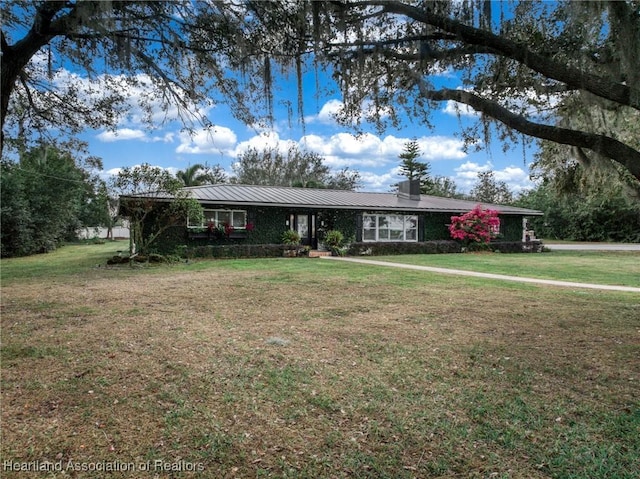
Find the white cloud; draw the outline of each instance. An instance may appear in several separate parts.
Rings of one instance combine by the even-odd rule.
[[[476,111],[471,107],[465,104],[457,102],[452,100],[448,100],[442,112],[449,115],[457,117],[459,115],[465,117],[479,117],[480,113]]]
[[[305,121],[308,123],[318,122],[324,124],[333,125],[337,125],[336,116],[344,106],[343,102],[337,99],[330,99],[324,104],[317,115],[306,118]]]
[[[524,89],[516,97],[499,99],[499,103],[504,107],[514,112],[525,115],[528,117],[544,117],[549,111],[557,107],[561,99],[561,95],[557,94],[541,94],[532,89]],[[468,105],[451,100],[447,100],[442,112],[448,115],[457,117],[458,116],[476,118],[480,117],[481,114]],[[472,92],[488,99],[493,99],[494,95],[489,91],[480,92]]]
[[[55,88],[62,92],[68,90],[71,84],[77,91],[80,102],[88,109],[104,100],[107,92],[116,92],[120,97],[121,104],[111,111],[115,114],[118,110],[122,114],[118,119],[118,125],[132,128],[150,124],[156,125],[179,120],[186,122],[195,122],[204,117],[213,107],[213,103],[201,104],[193,104],[186,95],[182,94],[180,102],[187,107],[178,108],[175,101],[167,105],[163,99],[168,96],[159,93],[159,89],[163,88],[159,81],[146,74],[139,74],[134,76],[118,75],[101,75],[91,78],[81,76],[66,69],[62,68],[55,72],[51,80]],[[39,68],[42,60],[33,63]]]
[[[266,131],[252,137],[248,140],[239,143],[236,147],[233,153],[233,156],[237,157],[250,149],[255,149],[259,151],[274,148],[282,152],[286,152],[291,146],[295,146],[296,142],[292,140],[281,140],[277,132],[273,131],[268,132]]]
[[[386,164],[393,159],[395,149],[393,144],[394,137],[390,136],[383,140],[372,134],[353,135],[349,133],[339,133],[327,137],[316,135],[307,135],[301,138],[299,143],[301,148],[317,153],[325,158],[325,163],[332,167],[339,168],[347,166],[352,167],[374,167]]]
[[[500,181],[505,182],[511,191],[516,194],[520,192],[528,190],[534,186],[533,182],[531,181],[527,172],[521,168],[511,165],[499,170],[494,170],[492,162],[488,162],[483,165],[469,161],[454,169],[456,173],[453,178],[461,191],[469,192],[478,180],[478,173],[493,170],[496,181]]]
[[[399,157],[410,138],[401,138],[391,135],[381,138],[369,133],[358,135],[353,135],[349,133],[339,133],[327,137],[316,135],[307,135],[301,138],[300,145],[325,157],[331,166],[377,166],[399,161]],[[450,137],[434,136],[417,138],[418,143],[422,152],[422,158],[428,160],[453,159],[464,159],[466,155],[463,142]]]
[[[175,133],[173,132],[168,132],[161,136],[155,136],[150,140],[153,142],[158,142],[171,143],[174,141]]]
[[[479,172],[491,170],[493,166],[491,162],[488,162],[481,166],[479,163],[468,161],[454,169],[458,174],[458,176],[469,177],[472,175],[475,178]]]
[[[148,141],[145,132],[139,129],[122,128],[115,131],[104,131],[97,135],[98,139],[103,142],[111,142],[129,140],[137,140]]]
[[[180,145],[176,148],[176,153],[195,154],[216,154],[221,153],[232,154],[237,142],[237,136],[231,129],[221,126],[214,126],[207,129],[201,129],[192,134],[185,132],[180,133],[179,137],[180,141]]]
[[[334,153],[338,153],[346,156],[359,157],[365,156],[369,157],[376,156],[384,156],[385,152],[384,142],[379,138],[373,134],[367,133],[357,136],[347,133],[338,133],[330,138],[328,145]]]
[[[106,180],[108,178],[117,176],[123,168],[119,167],[115,167],[117,168],[112,168],[108,170],[102,172],[101,177]]]
[[[319,123],[327,125],[339,126],[339,122],[337,119],[340,115],[344,106],[343,101],[336,99],[330,99],[323,105],[318,114],[305,117],[305,122],[308,124]],[[356,110],[357,113],[350,120],[353,125],[359,124],[367,119],[374,118],[378,115],[381,119],[390,116],[391,108],[383,106],[379,107],[371,100],[366,100],[361,103],[360,108]],[[377,115],[375,109],[378,108]]]
[[[95,136],[100,141],[109,143],[112,142],[130,140],[137,140],[145,142],[158,142],[169,143],[173,142],[176,133],[170,132],[152,136],[148,136],[142,129],[121,128],[114,131],[110,130],[104,131]]]
[[[463,159],[468,155],[464,150],[464,142],[460,140],[451,137],[437,136],[426,137],[418,138],[418,143],[422,151],[422,157],[431,160],[456,160]]]
[[[521,168],[513,166],[508,166],[502,170],[496,171],[495,174],[496,180],[505,182],[514,193],[518,193],[533,188],[534,184],[529,177],[529,173]]]
[[[389,192],[392,184],[396,183],[400,180],[393,170],[386,173],[378,174],[371,172],[360,172],[360,176],[362,181],[362,191],[375,192]]]

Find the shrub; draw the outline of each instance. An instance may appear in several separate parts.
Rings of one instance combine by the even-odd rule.
[[[256,258],[281,257],[284,251],[289,249],[289,245],[277,244],[262,244],[258,245],[242,244],[232,244],[228,245],[205,245],[185,248],[182,254],[187,258]]]
[[[435,240],[437,241],[415,242],[381,242],[375,243],[365,242],[351,243],[347,254],[355,256],[362,256],[369,255],[373,256],[386,255],[413,254],[461,253],[461,247],[460,243],[452,240]]]
[[[465,245],[476,244],[487,244],[496,237],[500,226],[500,221],[497,210],[483,209],[479,203],[474,209],[460,216],[452,216],[449,228],[450,234],[453,239],[462,241]]]
[[[336,254],[341,255],[342,251],[342,247],[344,243],[344,235],[340,231],[336,230],[330,230],[325,233],[323,241],[325,245],[332,253]]]
[[[296,245],[300,244],[300,240],[301,240],[300,236],[297,231],[289,229],[285,231],[282,235],[282,243],[286,245]]]

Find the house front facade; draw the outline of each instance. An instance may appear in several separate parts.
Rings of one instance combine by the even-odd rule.
[[[323,235],[330,230],[339,230],[349,243],[413,243],[451,239],[448,229],[452,216],[468,212],[476,206],[477,202],[449,198],[420,195],[418,183],[406,181],[400,184],[398,193],[375,193],[338,190],[227,184],[219,184],[185,188],[189,195],[200,203],[204,212],[204,221],[196,223],[188,220],[171,228],[158,243],[157,249],[162,252],[168,252],[177,245],[197,246],[235,243],[256,244],[280,244],[285,230],[294,230],[299,234],[302,244],[312,249],[322,248]],[[543,214],[539,211],[502,205],[482,204],[483,207],[500,211],[500,238],[505,241],[523,241],[526,218]],[[158,203],[170,201],[172,197],[153,194]]]

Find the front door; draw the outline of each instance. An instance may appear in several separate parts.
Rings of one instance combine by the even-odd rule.
[[[296,213],[294,216],[294,228],[298,233],[301,240],[301,244],[308,246],[312,248],[317,248],[316,229],[316,215],[312,213]]]

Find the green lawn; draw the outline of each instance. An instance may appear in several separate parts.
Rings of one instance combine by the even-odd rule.
[[[640,287],[640,252],[606,252],[584,251],[557,251],[540,254],[508,254],[486,253],[430,255],[402,255],[371,258],[377,260],[402,263],[517,276],[589,283]]]
[[[541,254],[506,254],[484,253],[423,255],[400,255],[371,257],[376,260],[527,277],[612,285],[640,286],[640,252],[555,251]],[[121,252],[126,253],[128,249],[128,240],[97,244],[69,245],[49,254],[32,256],[25,258],[5,259],[0,262],[0,271],[3,281],[43,277],[63,277],[70,274],[84,273],[93,268],[104,267],[108,258]],[[225,267],[240,268],[255,268],[268,267],[272,260],[257,260],[237,261],[225,260]],[[187,270],[210,267],[210,262],[205,260],[186,266]],[[180,265],[172,265],[171,268],[180,268]]]
[[[408,478],[637,478],[640,467],[640,309],[639,294],[527,285],[302,258],[205,261],[136,268],[104,268],[104,260],[124,245],[69,246],[49,255],[2,261],[1,369],[2,477],[54,477],[50,474],[7,470],[6,464],[61,463],[66,477],[93,478],[175,477]],[[607,255],[494,255],[512,275],[526,261],[561,258],[563,263],[603,260]],[[86,470],[97,465],[130,465],[133,469],[110,472]],[[612,263],[631,273],[635,267],[614,253]],[[454,255],[472,261],[475,255]],[[452,255],[437,261],[457,261]]]
[[[108,258],[121,253],[127,256],[129,247],[129,241],[118,240],[120,241],[109,241],[102,244],[85,243],[68,245],[59,248],[53,252],[21,258],[10,258],[0,260],[0,274],[3,282],[43,278],[63,278],[75,274],[85,274],[93,268],[104,267]]]

